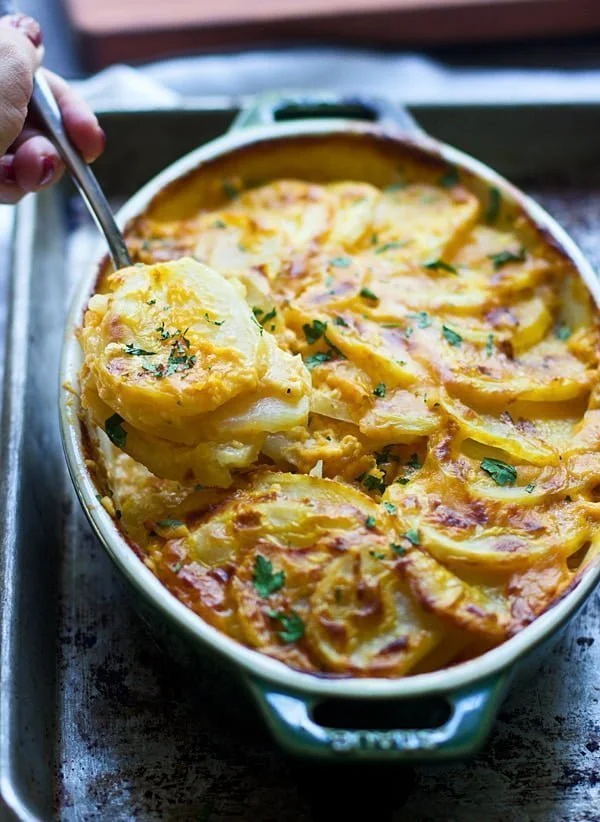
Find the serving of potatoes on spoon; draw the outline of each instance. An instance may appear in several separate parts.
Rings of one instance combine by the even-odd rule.
[[[188,257],[176,261],[121,269],[107,277],[108,293],[97,294],[90,300],[81,337],[85,360],[81,375],[82,403],[113,443],[160,477],[227,488],[232,480],[232,471],[249,467],[257,459],[267,434],[282,432],[306,423],[309,407],[310,376],[301,358],[281,349],[272,335],[259,324],[244,298],[243,285]]]

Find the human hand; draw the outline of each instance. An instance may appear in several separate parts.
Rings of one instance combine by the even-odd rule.
[[[60,178],[64,170],[64,165],[52,143],[41,133],[33,116],[29,114],[28,107],[33,85],[33,76],[39,65],[43,54],[41,31],[38,22],[20,13],[0,18],[0,203],[14,204],[27,193],[48,187]],[[92,162],[102,153],[106,138],[94,114],[62,78],[49,71],[43,70],[59,106],[67,133],[87,162]]]

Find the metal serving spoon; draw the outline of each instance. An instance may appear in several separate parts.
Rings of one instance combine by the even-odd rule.
[[[53,94],[42,72],[38,70],[35,75],[30,107],[39,119],[47,135],[55,145],[65,164],[76,186],[98,227],[105,237],[108,245],[110,254],[116,268],[122,268],[133,264],[123,236],[117,225],[106,197],[89,165],[85,162],[69,138],[64,127],[59,109]]]
[[[89,165],[85,162],[69,138],[64,127],[59,108],[52,92],[42,72],[38,70],[35,74],[30,109],[38,118],[46,133],[54,144],[62,158],[76,186],[98,227],[106,239],[112,259],[116,268],[121,268],[132,264],[123,235],[117,225],[106,197]],[[17,13],[16,5],[12,0],[0,0],[0,16]]]

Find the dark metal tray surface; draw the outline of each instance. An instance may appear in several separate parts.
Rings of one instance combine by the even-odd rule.
[[[99,239],[70,187],[65,185],[24,202],[18,210],[13,247],[11,297],[6,345],[2,426],[0,437],[0,563],[0,818],[29,820],[196,820],[202,822],[296,822],[345,819],[478,822],[598,822],[600,810],[600,594],[595,594],[536,676],[509,696],[486,749],[469,763],[437,768],[336,768],[291,762],[276,749],[249,706],[232,702],[211,669],[184,670],[159,648],[133,611],[117,573],[87,525],[66,476],[57,423],[57,370],[67,299],[78,270],[87,264]],[[597,266],[600,258],[600,106],[418,108],[414,112],[429,131],[489,161],[539,199],[573,235]],[[225,130],[235,111],[187,110],[104,113],[110,148],[97,171],[116,204],[173,159]]]

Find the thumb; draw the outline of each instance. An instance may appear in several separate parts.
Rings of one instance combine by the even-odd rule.
[[[20,18],[20,14],[0,18],[0,156],[4,154],[21,132],[27,113],[28,104],[32,93],[33,75],[39,64],[42,55],[41,49],[35,46],[21,27],[14,24],[15,17]]]

